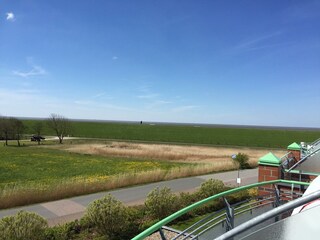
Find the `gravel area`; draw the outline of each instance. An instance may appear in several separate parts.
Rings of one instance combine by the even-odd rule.
[[[159,232],[155,232],[155,233],[151,235],[144,239],[147,240],[162,240]],[[171,231],[165,230],[163,230],[165,236],[168,240],[173,238],[178,235],[176,234],[178,233],[175,233]],[[178,240],[183,238],[182,236],[177,239]]]

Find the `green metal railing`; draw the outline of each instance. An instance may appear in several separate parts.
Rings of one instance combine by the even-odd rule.
[[[139,235],[135,236],[132,240],[141,240],[147,237],[153,233],[157,231],[167,224],[181,216],[186,213],[211,201],[227,195],[239,192],[248,189],[252,188],[266,185],[283,183],[284,184],[291,184],[291,186],[298,185],[309,186],[310,183],[294,181],[284,180],[272,180],[274,181],[269,181],[256,183],[228,190],[212,196],[197,202],[180,210],[165,218],[160,221],[139,234]]]

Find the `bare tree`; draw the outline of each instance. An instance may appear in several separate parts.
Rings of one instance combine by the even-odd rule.
[[[33,129],[38,136],[40,136],[43,129],[43,122],[41,121],[36,121],[33,126]]]
[[[3,137],[5,141],[5,145],[7,146],[8,145],[8,141],[11,135],[12,135],[13,129],[12,123],[9,118],[5,117],[1,117],[0,120],[0,129]]]
[[[43,122],[41,121],[36,121],[33,126],[33,130],[34,130],[37,136],[37,140],[39,146],[40,145],[41,139],[41,135],[43,128]]]
[[[21,146],[20,143],[21,136],[23,133],[25,129],[26,128],[21,120],[15,118],[11,118],[8,120],[10,120],[12,127],[12,129],[16,136],[16,140],[17,140],[19,148]]]
[[[48,126],[53,129],[59,139],[59,143],[62,144],[63,140],[66,135],[70,134],[71,130],[71,125],[69,120],[63,116],[62,115],[54,114],[54,113],[50,115],[48,121]]]

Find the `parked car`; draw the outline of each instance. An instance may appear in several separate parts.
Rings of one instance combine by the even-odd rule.
[[[35,141],[39,142],[43,140],[45,140],[45,138],[41,136],[37,135],[33,135],[31,138],[31,141]]]

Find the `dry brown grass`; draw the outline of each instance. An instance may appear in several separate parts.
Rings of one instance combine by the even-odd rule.
[[[213,163],[220,162],[224,164],[231,162],[231,155],[240,152],[247,154],[249,157],[251,166],[256,166],[259,158],[269,152],[271,150],[266,149],[241,148],[223,147],[192,146],[171,145],[159,144],[132,143],[123,142],[112,142],[108,144],[81,144],[64,147],[65,150],[72,152],[105,156],[112,156],[133,158],[161,160],[186,162],[205,163]],[[276,155],[282,156],[286,151],[279,150],[272,150]]]

